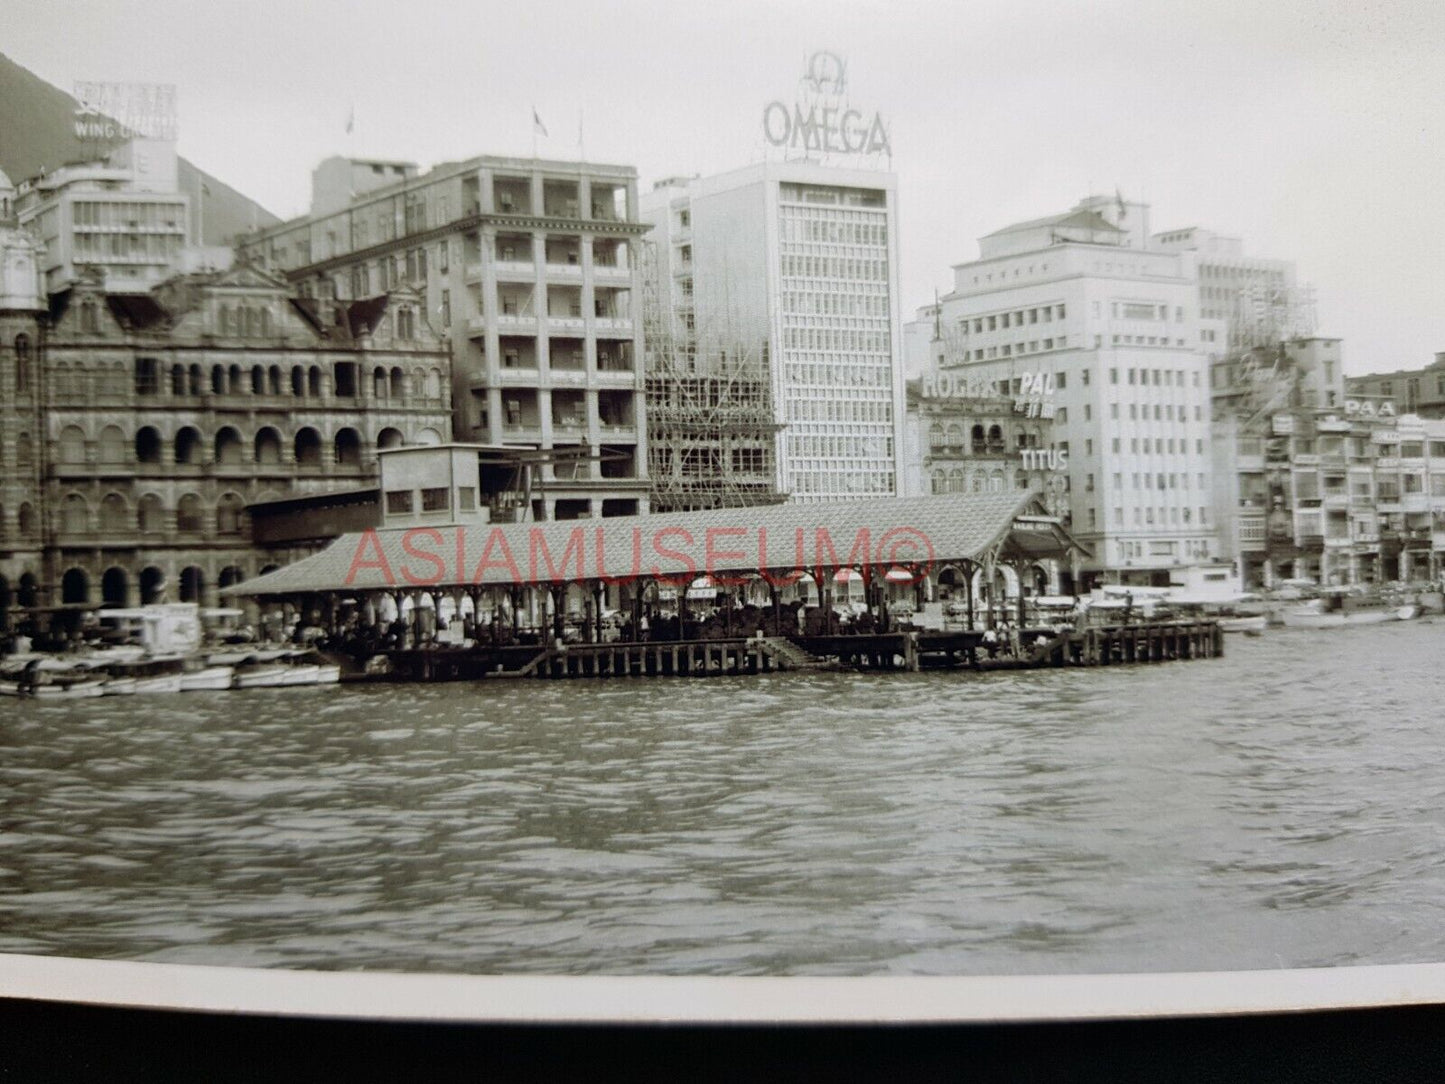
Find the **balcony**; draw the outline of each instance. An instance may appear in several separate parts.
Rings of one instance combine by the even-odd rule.
[[[561,315],[549,314],[547,318],[549,332],[554,333],[564,331],[571,331],[579,334],[585,332],[586,324],[585,319],[579,315],[569,314]]]
[[[493,271],[498,281],[536,281],[536,267],[530,260],[525,261],[517,260],[499,260],[493,262]]]
[[[536,314],[526,313],[505,312],[497,314],[496,325],[499,331],[514,332],[534,336],[538,333],[538,320]]]
[[[595,329],[599,332],[608,332],[626,335],[630,336],[633,332],[633,322],[631,317],[618,316],[610,317],[599,316],[594,319]]]
[[[1245,455],[1241,454],[1236,456],[1236,469],[1240,472],[1259,472],[1265,469],[1264,458],[1262,454]]]
[[[1237,540],[1241,551],[1264,551],[1266,539],[1266,527],[1264,518],[1260,516],[1241,516],[1237,523]]]
[[[1401,503],[1401,511],[1407,514],[1413,513],[1417,514],[1430,512],[1428,495],[1421,493],[1408,493],[1403,496]]]
[[[593,262],[593,281],[600,285],[613,285],[630,286],[632,281],[632,272],[629,267]]]
[[[1323,495],[1323,506],[1327,509],[1343,510],[1348,508],[1350,503],[1350,498],[1348,494],[1336,492],[1329,492]]]
[[[542,441],[542,432],[539,425],[519,425],[504,424],[501,429],[501,435],[504,442],[521,443],[540,445]]]

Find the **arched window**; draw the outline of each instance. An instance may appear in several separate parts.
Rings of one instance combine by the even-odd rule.
[[[315,429],[309,427],[305,427],[297,432],[294,443],[295,461],[299,467],[318,467],[322,465],[321,442],[319,435]]]
[[[988,431],[988,452],[993,453],[1002,452],[1005,448],[1002,428],[998,425],[992,425]]]
[[[395,366],[390,373],[390,397],[394,399],[400,399],[404,398],[405,391],[404,386],[404,374],[401,368]]]
[[[442,396],[442,375],[439,369],[433,368],[428,372],[426,382],[426,394],[429,399],[440,399]]]
[[[1027,472],[1021,469],[1015,472],[1015,487],[1020,490],[1027,490],[1030,486]]]
[[[158,495],[152,493],[142,496],[138,504],[138,523],[139,529],[143,534],[163,533],[165,529],[165,508],[161,499]]]
[[[201,460],[201,436],[198,430],[189,426],[181,429],[176,435],[174,445],[175,452],[174,461],[178,465],[198,464]]]
[[[360,438],[356,430],[349,428],[343,428],[337,432],[334,441],[334,448],[335,460],[338,465],[349,466],[359,466],[361,461]]]
[[[187,387],[186,368],[180,364],[173,364],[171,371],[171,393],[173,397],[182,397],[186,395]]]
[[[89,602],[89,585],[88,578],[83,570],[76,568],[71,568],[65,572],[62,578],[62,603],[69,604],[81,604]]]
[[[86,460],[86,440],[84,431],[76,426],[66,426],[59,435],[59,458],[61,463],[68,464],[83,464]]]
[[[117,532],[126,531],[130,525],[127,505],[123,497],[116,493],[110,493],[103,498],[100,511],[100,525],[102,532]]]
[[[242,371],[240,366],[236,364],[232,364],[229,368],[228,373],[228,385],[227,389],[229,394],[234,395],[240,394],[242,389]]]
[[[386,370],[381,367],[376,367],[373,372],[373,397],[376,399],[386,399],[388,392],[388,380]]]
[[[307,394],[313,397],[319,397],[321,394],[321,371],[319,367],[312,365],[308,371]]]
[[[161,462],[161,438],[157,429],[151,426],[141,427],[137,433],[135,441],[135,449],[137,462],[143,464],[157,464]]]
[[[129,593],[128,582],[128,577],[124,569],[116,566],[106,570],[102,577],[101,592],[103,605],[111,607],[122,607],[126,605]]]
[[[266,395],[266,380],[264,367],[257,365],[252,367],[251,374],[251,394],[258,396]]]
[[[941,469],[937,469],[932,472],[931,481],[931,492],[935,494],[940,494],[946,492],[947,488],[947,481],[945,472]]]
[[[28,391],[31,356],[31,341],[28,335],[20,334],[14,339],[14,347],[16,366],[16,378],[15,389],[18,395]]]
[[[243,446],[241,435],[234,427],[226,426],[217,433],[214,444],[215,460],[216,464],[233,465],[240,465],[243,460],[242,450]]]
[[[278,396],[282,394],[282,373],[280,367],[276,365],[271,365],[268,370],[268,393],[273,396]]]
[[[954,468],[949,473],[948,485],[947,491],[951,493],[963,493],[965,484],[963,471],[958,468]]]
[[[299,398],[305,394],[305,374],[303,369],[299,366],[293,366],[291,374],[291,394]]]
[[[16,440],[16,465],[20,468],[29,468],[34,466],[33,446],[30,434],[21,432]]]
[[[394,427],[388,427],[381,430],[377,437],[376,446],[381,449],[399,447],[404,444],[403,433]]]
[[[200,533],[203,529],[203,518],[202,505],[199,496],[192,494],[187,494],[180,499],[177,508],[177,531],[184,533]]]
[[[929,428],[929,444],[930,448],[938,448],[943,446],[945,442],[945,431],[943,425],[938,422],[933,422]]]
[[[211,375],[211,390],[213,394],[220,395],[224,394],[226,390],[226,371],[224,366],[218,364],[212,366]]]
[[[977,424],[972,427],[971,434],[971,450],[974,455],[983,454],[986,450],[986,440],[983,425]]]
[[[61,514],[61,527],[63,532],[67,534],[82,534],[87,532],[89,528],[89,512],[88,505],[83,496],[74,493],[67,495],[62,505]]]
[[[123,432],[118,426],[107,426],[101,432],[98,445],[100,463],[109,464],[120,464],[125,462],[127,458],[127,442]]]
[[[258,431],[254,443],[254,457],[257,464],[275,465],[281,463],[281,438],[279,432],[275,429],[268,426]]]
[[[241,525],[243,502],[239,496],[233,493],[227,493],[220,498],[217,507],[217,533],[223,535],[233,535],[241,532]]]
[[[29,502],[20,504],[17,515],[17,528],[21,539],[29,539],[35,535],[37,527],[36,518],[33,506]]]
[[[991,474],[989,480],[989,492],[1002,492],[1004,488],[1004,476],[1002,470],[994,470]]]
[[[189,368],[189,393],[193,396],[200,396],[203,392],[203,380],[202,369],[199,363],[192,363]]]
[[[964,442],[962,426],[957,423],[952,423],[947,426],[946,435],[946,442],[949,447],[962,447]]]
[[[181,602],[201,602],[205,583],[203,570],[196,566],[188,566],[182,570],[180,574],[179,597]]]

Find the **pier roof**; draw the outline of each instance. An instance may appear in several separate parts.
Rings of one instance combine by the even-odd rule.
[[[985,560],[1028,561],[1086,552],[1044,508],[1036,492],[1019,491],[779,505],[625,517],[497,524],[459,523],[377,529],[343,535],[323,550],[273,572],[223,590],[221,595],[250,597],[420,589],[445,590],[473,587],[663,578],[679,582],[706,574],[741,578],[769,570],[777,579],[794,570],[834,570],[850,567],[938,567],[950,563]]]

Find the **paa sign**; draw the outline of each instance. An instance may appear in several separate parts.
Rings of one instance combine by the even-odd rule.
[[[1344,401],[1344,412],[1347,417],[1364,417],[1395,418],[1397,414],[1394,403],[1389,400],[1365,400],[1348,399]]]
[[[806,153],[865,155],[892,154],[886,127],[877,111],[870,115],[853,107],[846,97],[846,67],[842,59],[830,52],[817,52],[808,59],[804,76],[800,83],[800,99],[791,104],[778,100],[767,103],[763,115],[764,138],[773,146]]]

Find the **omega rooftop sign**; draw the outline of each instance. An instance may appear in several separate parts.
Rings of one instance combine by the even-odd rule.
[[[887,129],[879,112],[856,109],[847,97],[846,63],[833,52],[819,51],[808,59],[797,98],[792,104],[776,99],[765,106],[762,117],[764,137],[771,146],[783,149],[786,155],[799,157],[842,155],[864,158],[892,155]]]

